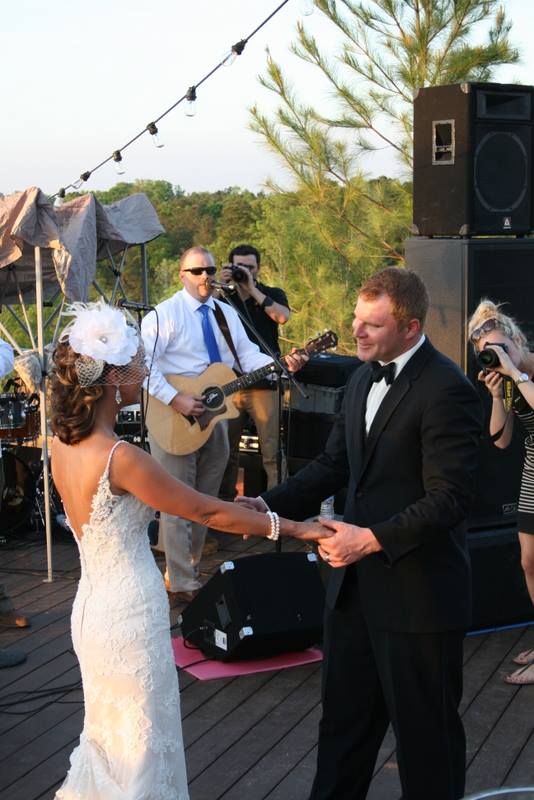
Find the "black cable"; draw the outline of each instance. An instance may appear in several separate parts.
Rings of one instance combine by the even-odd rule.
[[[188,670],[190,667],[195,666],[200,664],[204,664],[211,660],[212,659],[204,658],[182,666],[177,666],[177,671]]]
[[[54,703],[67,704],[83,704],[83,699],[67,701],[56,699],[56,695],[68,694],[73,691],[78,691],[82,689],[82,684],[80,680],[75,683],[62,685],[54,688],[33,690],[23,690],[10,693],[0,698],[0,714],[19,716],[24,716],[31,714],[38,713]],[[39,706],[30,708],[23,711],[12,711],[8,709],[18,706],[24,706],[46,698],[52,698]],[[6,701],[4,702],[7,698],[17,698]]]
[[[188,638],[195,633],[204,631],[208,630],[208,626],[199,626],[188,633],[187,637],[182,637],[184,648],[192,650],[198,650],[199,648],[194,645],[192,645],[188,642]],[[188,663],[187,665],[177,666],[178,671],[186,670],[193,666],[206,663],[209,661],[214,660],[205,657],[196,661]],[[175,628],[179,627],[179,623],[175,623],[171,628],[172,631]]]
[[[70,184],[59,189],[51,198],[60,197],[64,197],[67,189],[79,189],[83,183],[88,181],[92,174],[106,164],[114,159],[115,152],[120,154],[144,134],[148,132],[149,126],[146,126],[138,133],[122,146],[113,151],[113,153],[90,170],[83,172],[77,180]],[[286,5],[289,0],[282,0],[284,1],[244,39],[242,39],[231,47],[230,54],[209,71],[201,80],[194,84],[195,89],[199,87],[209,79],[219,68],[223,66],[231,54],[241,55],[246,45],[251,38]],[[189,89],[188,91],[161,114],[153,120],[153,124],[157,123],[177,107],[182,102],[188,99]]]

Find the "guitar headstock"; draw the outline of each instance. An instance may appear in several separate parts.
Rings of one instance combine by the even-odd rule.
[[[320,353],[336,347],[338,342],[338,338],[335,332],[329,330],[308,341],[303,349],[308,355],[316,353]]]

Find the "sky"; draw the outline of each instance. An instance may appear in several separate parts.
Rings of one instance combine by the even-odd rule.
[[[6,194],[36,185],[50,195],[105,159],[169,107],[220,62],[233,43],[248,36],[282,1],[275,0],[32,0],[18,0],[2,7],[0,88],[4,109],[0,133],[0,192]],[[276,99],[259,83],[258,76],[265,73],[267,47],[297,91],[317,105],[330,102],[314,70],[289,51],[299,19],[327,51],[334,52],[337,32],[318,11],[305,17],[306,0],[290,0],[249,42],[245,50],[232,66],[219,69],[198,91],[196,116],[186,117],[181,104],[158,124],[164,147],[156,149],[147,133],[123,152],[124,175],[118,176],[111,164],[103,165],[84,186],[87,190],[106,189],[118,182],[140,179],[167,180],[186,191],[216,191],[233,185],[259,192],[268,177],[290,188],[290,177],[259,135],[250,130],[249,107],[256,103],[262,112],[272,115]],[[534,84],[534,0],[502,0],[513,22],[512,39],[522,52],[522,65],[500,69],[495,80]],[[369,157],[364,166],[369,174],[400,174],[392,153],[383,149]]]

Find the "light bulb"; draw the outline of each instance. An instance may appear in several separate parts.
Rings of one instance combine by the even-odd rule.
[[[112,155],[115,170],[118,175],[123,175],[126,171],[122,161],[122,156],[120,150],[116,150]]]
[[[223,66],[227,67],[232,66],[235,61],[237,57],[237,53],[236,53],[231,50],[225,52],[221,60],[223,65]]]
[[[186,102],[184,110],[185,115],[189,117],[195,116],[196,112],[196,102],[197,98],[195,86],[191,86],[187,91],[186,96]]]
[[[247,40],[241,40],[230,47],[230,51],[225,53],[222,59],[223,66],[231,66],[235,61],[237,57],[241,55],[247,43]]]
[[[313,14],[315,5],[313,0],[301,0],[301,14],[304,16],[309,16]]]
[[[147,131],[151,134],[152,140],[153,145],[157,148],[161,148],[164,146],[164,142],[161,140],[158,129],[155,123],[153,121],[147,125]]]
[[[57,208],[61,207],[62,206],[64,201],[60,194],[58,194],[55,198],[54,203],[54,207]]]
[[[83,181],[81,177],[80,178],[73,182],[72,187],[75,190],[77,190],[82,187]]]

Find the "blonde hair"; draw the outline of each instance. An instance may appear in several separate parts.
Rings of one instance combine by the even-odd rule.
[[[505,314],[500,310],[503,304],[497,304],[487,298],[483,298],[473,313],[468,323],[468,334],[470,341],[473,332],[482,325],[486,321],[491,319],[495,320],[497,329],[510,338],[514,340],[517,345],[523,349],[528,350],[528,342],[527,338],[518,325],[514,318]],[[473,344],[476,350],[476,344],[474,341]]]

